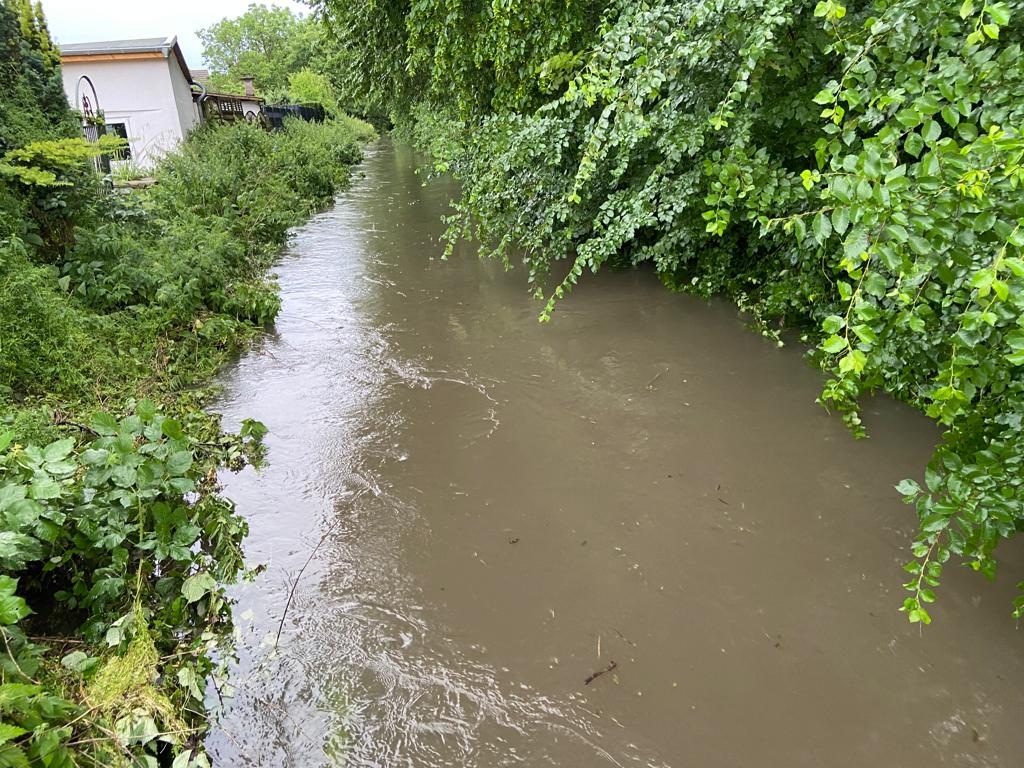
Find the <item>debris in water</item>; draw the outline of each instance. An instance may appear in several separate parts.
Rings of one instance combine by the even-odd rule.
[[[584,684],[588,685],[599,677],[610,672],[611,672],[617,668],[617,662],[612,661],[607,667],[592,674],[585,679]]]

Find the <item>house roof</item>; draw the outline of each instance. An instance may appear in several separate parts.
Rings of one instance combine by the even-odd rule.
[[[177,41],[176,35],[164,38],[144,38],[65,44],[59,45],[62,61],[78,61],[90,58],[102,60],[121,60],[139,58],[149,58],[148,54],[158,54],[166,58],[173,55],[189,83],[194,81]]]
[[[210,73],[208,69],[191,69],[190,72],[193,82],[198,83],[206,83],[210,78]]]

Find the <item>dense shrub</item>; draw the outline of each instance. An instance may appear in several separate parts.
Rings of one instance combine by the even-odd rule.
[[[27,250],[21,242],[0,248],[0,324],[0,386],[10,393],[36,392],[40,383],[60,382],[67,393],[79,396],[86,395],[90,382],[89,369],[96,353],[94,341],[83,329],[80,314],[59,288],[54,268],[33,265],[28,259]]]

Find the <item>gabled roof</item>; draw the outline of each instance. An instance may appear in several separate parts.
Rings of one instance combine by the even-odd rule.
[[[175,35],[165,38],[145,38],[66,44],[59,45],[62,60],[73,61],[94,58],[102,60],[112,60],[142,58],[147,54],[159,54],[166,58],[174,56],[186,79],[190,83],[194,82]]]

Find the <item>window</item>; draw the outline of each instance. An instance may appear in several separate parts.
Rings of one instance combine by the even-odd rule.
[[[126,123],[106,123],[107,135],[114,135],[123,139],[127,142],[129,138]],[[113,159],[118,160],[130,160],[132,156],[130,144],[114,155]]]

